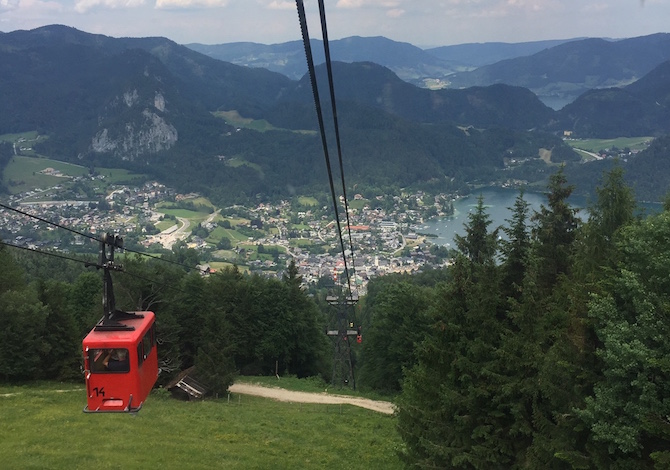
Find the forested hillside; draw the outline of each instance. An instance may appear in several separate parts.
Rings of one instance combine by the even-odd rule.
[[[501,229],[507,237],[500,240],[486,213],[485,200],[470,214],[466,235],[458,240],[459,252],[446,280],[422,277],[382,278],[370,284],[370,303],[366,305],[367,332],[361,381],[383,389],[400,391],[398,429],[406,445],[401,455],[409,466],[433,468],[595,468],[666,468],[670,454],[667,394],[670,378],[666,357],[669,352],[667,314],[670,245],[664,235],[670,228],[669,211],[640,220],[634,216],[635,203],[617,168],[608,174],[591,209],[590,221],[581,224],[567,201],[572,189],[560,172],[552,176],[546,207],[532,215],[521,195],[516,202],[512,219]]]
[[[670,58],[670,34],[659,33],[652,35],[613,41],[599,38],[590,38],[572,41],[557,45],[524,57],[517,57],[480,67],[475,70],[451,75],[449,79],[452,87],[484,86],[496,83],[502,83],[529,88],[538,95],[548,97],[565,97],[569,102],[588,90],[609,87],[615,87],[627,85],[647,74],[655,67]]]
[[[637,81],[625,87],[589,90],[559,112],[560,127],[571,130],[581,137],[591,137],[608,138],[624,136],[649,135],[664,135],[670,125],[670,61],[665,61]]]
[[[198,191],[223,204],[287,197],[294,192],[315,192],[324,187],[323,148],[315,131],[317,123],[308,79],[295,82],[279,74],[218,61],[163,38],[113,38],[90,34],[62,26],[49,26],[30,31],[9,32],[0,38],[0,86],[12,91],[0,105],[0,134],[36,131],[43,137],[33,150],[38,154],[92,167],[116,166],[147,174],[183,192]],[[540,149],[553,150],[554,162],[577,160],[577,155],[564,145],[558,137],[529,131],[555,114],[527,90],[502,85],[464,90],[425,90],[402,81],[388,69],[372,63],[335,64],[337,93],[347,178],[353,184],[365,183],[386,191],[401,186],[463,186],[468,178],[495,180],[509,155],[528,160],[538,159]],[[268,132],[236,128],[213,115],[220,111],[235,112],[244,118],[263,119],[276,127]],[[325,67],[319,68],[319,77],[323,78]]]

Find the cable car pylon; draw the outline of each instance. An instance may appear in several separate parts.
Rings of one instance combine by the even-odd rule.
[[[351,295],[347,296],[341,294],[338,296],[328,295],[325,300],[332,306],[337,307],[337,329],[331,329],[327,330],[327,335],[334,338],[333,365],[332,378],[331,382],[333,386],[349,386],[356,391],[354,364],[352,360],[351,343],[351,338],[357,338],[357,342],[361,342],[361,334],[360,327],[355,330],[353,321],[351,321],[348,314],[354,305],[358,302],[358,298]]]

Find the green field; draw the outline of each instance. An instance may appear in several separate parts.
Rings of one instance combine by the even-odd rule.
[[[370,201],[366,199],[360,199],[356,200],[352,200],[348,202],[350,208],[360,210],[364,208],[365,206],[370,204]]]
[[[89,169],[83,166],[63,162],[47,158],[22,156],[14,156],[3,172],[3,181],[13,194],[39,189],[43,189],[59,185],[66,187],[71,184],[73,178],[89,175]],[[105,189],[112,184],[131,183],[138,180],[144,181],[147,176],[135,174],[123,169],[96,168],[97,172],[106,178],[90,183]],[[41,173],[48,167],[58,171],[63,176],[57,176]]]
[[[212,204],[210,200],[204,197],[195,197],[197,198],[192,198],[184,200],[187,202],[190,202],[197,206],[202,206],[209,207],[215,209],[217,208]]]
[[[233,157],[225,161],[226,165],[231,167],[236,168],[243,166],[246,166],[255,170],[258,174],[261,179],[265,177],[264,173],[262,169],[258,164],[252,163],[240,157]]]
[[[14,156],[3,172],[3,181],[13,194],[37,189],[38,188],[46,188],[70,183],[71,179],[78,176],[83,176],[88,174],[88,169],[85,167],[62,162],[45,158],[18,156]],[[60,172],[64,176],[56,176],[40,173],[48,168],[52,168]]]
[[[158,212],[177,217],[189,219],[189,220],[198,222],[206,219],[210,214],[203,212],[194,211],[186,209],[170,209],[163,207],[159,207],[160,203],[157,207]]]
[[[175,225],[179,225],[179,223],[171,219],[165,219],[155,224],[156,228],[162,232],[163,231]]]
[[[185,402],[176,401],[162,390],[154,391],[138,414],[86,414],[81,411],[85,405],[85,391],[83,385],[50,383],[30,386],[0,386],[0,453],[3,469],[43,468],[85,469],[92,468],[239,469],[294,468],[396,469],[402,467],[394,451],[402,444],[395,430],[395,417],[347,405],[324,405],[281,403],[266,399],[242,395],[233,395],[216,400]]]
[[[207,239],[208,242],[216,244],[224,237],[226,237],[230,239],[233,245],[240,242],[247,241],[248,237],[233,229],[227,229],[221,226],[218,226],[212,231]]]
[[[653,140],[653,137],[635,137],[631,138],[621,137],[614,139],[589,139],[567,140],[565,142],[572,147],[592,152],[597,152],[603,149],[609,149],[616,147],[619,149],[623,149],[627,147],[633,150],[642,150],[648,147],[649,143]]]
[[[258,120],[242,117],[235,109],[231,111],[218,111],[213,113],[214,116],[224,120],[228,124],[235,127],[251,129],[260,132],[264,132],[272,130],[279,130],[307,134],[316,134],[316,131],[306,130],[293,130],[281,128],[277,128],[264,119]]]
[[[147,180],[147,176],[142,174],[136,174],[124,169],[100,168],[96,167],[95,170],[101,175],[105,176],[104,183],[108,185],[115,184],[119,185],[123,184],[132,185],[140,185]]]
[[[310,196],[299,196],[298,199],[299,204],[303,205],[304,206],[317,206],[319,201],[315,198]]]
[[[227,268],[232,268],[235,264],[233,263],[222,261],[211,261],[207,263],[211,266],[210,267],[216,270],[221,271]],[[248,273],[249,271],[248,267],[237,264],[238,271],[242,273]]]
[[[48,137],[43,135],[39,135],[36,130],[17,134],[6,134],[0,135],[0,142],[8,142],[14,144],[15,154],[18,150],[18,154],[25,156],[38,156],[36,152],[33,148],[36,144],[47,139]]]
[[[313,241],[309,239],[300,238],[302,239],[295,238],[297,239],[290,239],[289,242],[290,246],[302,247],[306,247],[310,246],[314,244],[314,241]]]
[[[21,139],[25,139],[25,140],[30,142],[38,140],[43,140],[47,137],[38,135],[37,131],[31,131],[29,132],[20,133],[14,134],[6,134],[0,135],[0,142],[18,143]]]
[[[261,132],[265,132],[269,130],[276,130],[278,129],[265,120],[257,120],[241,117],[237,111],[233,110],[234,111],[219,111],[212,113],[217,117],[223,119],[228,124],[235,127],[252,129]]]

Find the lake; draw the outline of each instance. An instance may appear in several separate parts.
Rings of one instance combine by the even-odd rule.
[[[454,235],[465,235],[464,224],[468,222],[468,214],[476,209],[479,195],[483,195],[483,201],[491,222],[489,226],[489,231],[501,225],[509,225],[506,219],[512,219],[512,209],[520,191],[514,189],[494,188],[488,188],[474,191],[468,196],[454,202],[455,216],[433,219],[423,224],[418,232],[425,234],[435,234],[438,238],[429,238],[432,243],[456,248],[453,242]],[[542,204],[549,205],[545,194],[530,192],[524,192],[524,200],[530,204],[529,218],[535,211],[539,211]],[[570,202],[575,208],[585,207],[586,203],[582,197],[573,201],[571,197]]]
[[[417,231],[424,234],[435,234],[438,238],[429,238],[432,243],[449,246],[455,248],[453,241],[455,235],[465,235],[464,224],[468,222],[468,214],[476,209],[478,198],[480,194],[484,197],[484,205],[491,221],[489,231],[501,225],[510,226],[506,219],[512,219],[512,209],[519,193],[517,189],[487,188],[473,191],[470,196],[454,201],[455,215],[451,217],[440,218],[431,220],[423,224]],[[530,204],[529,218],[535,211],[539,211],[542,204],[548,205],[547,197],[544,193],[530,192],[524,192],[524,200]],[[580,209],[577,216],[583,220],[588,217],[586,208],[588,204],[586,198],[582,196],[571,196],[568,201],[573,208]],[[638,211],[644,215],[657,213],[663,211],[663,205],[659,203],[638,203]],[[504,232],[499,234],[504,236]]]

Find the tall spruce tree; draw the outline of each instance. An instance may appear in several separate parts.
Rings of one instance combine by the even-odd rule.
[[[542,205],[539,212],[534,215],[533,219],[537,224],[534,230],[534,236],[536,243],[535,250],[539,260],[538,284],[540,288],[551,290],[560,275],[568,273],[570,266],[574,247],[573,245],[579,220],[576,216],[577,210],[571,207],[567,200],[575,187],[567,184],[563,165],[559,170],[550,177],[550,182],[548,186],[548,206]]]
[[[473,265],[483,265],[494,262],[495,255],[498,248],[496,240],[498,228],[489,233],[488,228],[491,223],[490,217],[485,210],[483,195],[480,195],[477,200],[477,205],[474,212],[468,213],[468,221],[465,225],[465,236],[455,235],[455,242],[461,254],[468,258]]]
[[[288,372],[299,377],[313,376],[326,371],[325,363],[327,352],[329,348],[327,338],[323,333],[324,327],[324,320],[315,302],[308,297],[302,286],[302,276],[300,276],[294,259],[292,259],[282,279],[285,291],[284,296],[286,305],[290,310],[291,317],[289,335],[286,340],[289,344]]]
[[[48,316],[48,310],[37,297],[35,290],[24,282],[25,277],[21,269],[15,262],[6,248],[0,244],[0,323],[2,327],[0,331],[0,381],[6,381],[27,380],[41,378],[43,370],[42,360],[48,351],[49,347],[44,340],[44,335],[48,333],[46,329],[46,320]]]
[[[360,383],[379,391],[396,393],[400,391],[403,374],[403,370],[414,365],[415,361],[414,346],[425,337],[428,326],[428,309],[432,302],[432,289],[414,285],[409,282],[397,282],[383,285],[370,312],[370,322],[364,333],[365,337],[361,361],[363,365],[361,369]]]
[[[529,213],[530,204],[523,199],[524,193],[522,189],[517,197],[512,212],[512,218],[506,221],[509,225],[502,228],[507,238],[501,242],[501,250],[503,255],[502,264],[502,289],[503,295],[507,298],[519,299],[521,295],[521,288],[529,261],[531,243],[530,232],[528,225]]]
[[[469,217],[465,236],[458,239],[457,244],[461,251],[453,266],[452,282],[440,290],[434,311],[434,326],[417,350],[417,364],[409,370],[404,381],[404,390],[399,400],[398,427],[406,448],[401,456],[409,465],[421,467],[494,469],[509,468],[515,452],[508,436],[508,416],[496,398],[503,382],[498,372],[497,353],[505,326],[497,317],[500,300],[496,262],[497,242],[496,231],[488,232],[489,219],[480,196],[477,208]]]
[[[604,175],[603,185],[596,188],[596,201],[589,209],[590,216],[588,222],[584,225],[578,238],[575,266],[576,274],[586,281],[599,278],[601,270],[608,267],[614,267],[616,260],[615,236],[619,228],[633,221],[636,205],[632,189],[625,183],[622,168],[616,167]]]
[[[603,292],[594,295],[589,306],[589,316],[593,319],[596,333],[599,340],[597,354],[602,362],[602,372],[580,415],[588,425],[593,443],[591,454],[593,465],[599,468],[641,469],[646,468],[667,468],[670,463],[670,404],[667,398],[670,394],[670,343],[666,340],[670,334],[668,315],[670,311],[670,212],[665,211],[638,224],[630,224],[622,228],[617,243],[620,259],[616,269],[610,272]]]

